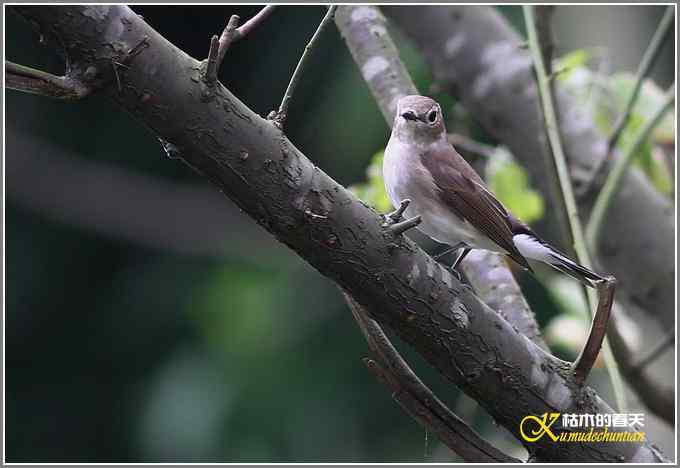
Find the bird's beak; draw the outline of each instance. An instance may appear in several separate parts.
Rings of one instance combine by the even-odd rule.
[[[400,115],[406,120],[416,121],[419,120],[415,113],[411,111],[407,111]]]

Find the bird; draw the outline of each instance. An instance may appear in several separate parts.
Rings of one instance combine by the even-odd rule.
[[[400,213],[409,218],[420,216],[419,231],[438,242],[452,247],[446,251],[457,251],[457,256],[451,267],[454,272],[471,249],[482,249],[502,253],[522,267],[533,272],[529,260],[544,263],[590,287],[597,288],[606,278],[576,262],[537,235],[528,225],[512,214],[492,192],[477,173],[449,142],[440,105],[428,96],[409,95],[399,98],[391,136],[384,152],[383,167],[383,178],[390,201],[396,207],[405,206]]]

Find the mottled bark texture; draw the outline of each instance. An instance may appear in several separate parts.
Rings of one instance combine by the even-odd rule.
[[[506,145],[530,173],[533,183],[548,195],[548,200],[557,200],[554,190],[559,186],[544,175],[555,172],[544,166],[550,161],[549,152],[531,60],[528,51],[522,47],[523,40],[497,11],[490,6],[445,6],[383,7],[389,18],[409,36],[423,53],[431,66],[435,79],[458,96],[471,114],[493,135]],[[638,168],[630,168],[607,216],[599,244],[599,270],[615,276],[618,281],[617,298],[640,307],[667,327],[675,325],[674,211],[671,202],[658,192]],[[603,160],[607,147],[606,137],[598,132],[591,118],[572,97],[557,89],[556,95],[563,141],[577,195],[588,184],[594,171]],[[578,200],[583,221],[587,220],[587,214],[603,181],[595,178],[590,191],[584,191]],[[552,211],[562,206],[552,203]]]
[[[178,50],[126,6],[89,5],[85,6],[37,6],[15,7],[18,12],[35,23],[45,35],[58,35],[73,62],[97,68],[100,89],[157,135],[176,146],[176,154],[209,179],[260,224],[325,275],[335,281],[383,324],[392,328],[434,366],[481,404],[498,423],[519,438],[519,423],[524,416],[552,411],[606,413],[613,412],[589,387],[579,388],[572,384],[568,364],[551,356],[514,329],[414,244],[405,238],[392,238],[384,232],[380,217],[312,163],[272,124],[254,113],[219,83],[209,86],[199,79],[200,63]],[[664,458],[649,442],[610,444],[555,444],[546,437],[526,447],[540,459],[556,461],[660,461]],[[126,55],[144,41],[148,45],[132,59]],[[112,62],[124,60],[127,66],[118,68],[118,80],[113,74]]]
[[[388,32],[385,18],[377,7],[367,6],[344,6],[337,8],[336,23],[362,75],[378,104],[389,127],[393,124],[398,98],[408,95],[420,94],[401,60],[397,49]],[[528,305],[517,283],[501,255],[492,252],[475,250],[469,255],[460,266],[478,296],[489,306],[516,327],[521,332],[546,350],[547,346],[542,338],[533,312]]]

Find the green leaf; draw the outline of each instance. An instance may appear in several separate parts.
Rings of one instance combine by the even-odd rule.
[[[553,69],[558,72],[557,77],[558,81],[564,81],[572,78],[572,74],[581,70],[586,69],[587,66],[592,57],[592,53],[585,49],[577,49],[555,60],[555,63]]]
[[[643,83],[636,101],[633,107],[633,115],[640,115],[645,123],[661,105],[664,99],[664,91],[660,88],[650,79],[645,79]],[[627,99],[635,84],[635,75],[626,72],[612,75],[609,80],[610,88],[614,94],[617,110],[621,111]],[[673,113],[669,111],[662,120],[655,128],[652,133],[652,138],[655,143],[673,144],[675,141],[675,129]]]
[[[527,173],[520,165],[515,162],[510,154],[506,149],[499,147],[492,158],[488,161],[486,170],[489,186],[502,203],[514,214],[528,224],[542,218],[544,211],[544,201],[540,194],[530,187]]]

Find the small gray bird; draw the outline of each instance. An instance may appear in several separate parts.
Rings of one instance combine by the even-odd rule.
[[[527,259],[543,262],[591,287],[595,287],[605,278],[576,263],[537,236],[528,226],[509,212],[487,187],[475,170],[464,160],[448,141],[440,106],[436,101],[424,96],[413,95],[400,98],[390,140],[385,150],[383,173],[386,189],[393,205],[398,208],[404,200],[411,200],[405,212],[406,217],[420,216],[422,221],[417,228],[433,239],[450,246],[459,252],[453,266],[454,270],[472,248],[484,249],[506,254],[524,268],[531,270]]]

